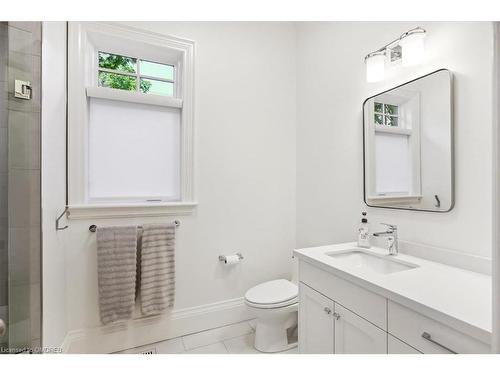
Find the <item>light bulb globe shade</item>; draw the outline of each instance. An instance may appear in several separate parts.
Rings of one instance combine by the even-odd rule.
[[[401,39],[399,43],[402,49],[402,66],[413,66],[419,64],[423,61],[424,55],[424,45],[425,33],[423,32],[416,33],[410,34],[402,39]]]
[[[385,58],[386,60],[385,54],[376,54],[378,55],[373,55],[366,58],[365,62],[366,66],[366,76],[367,82],[376,82],[380,81],[384,79],[385,69]]]

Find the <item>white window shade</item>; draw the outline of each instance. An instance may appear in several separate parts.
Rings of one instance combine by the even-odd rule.
[[[377,132],[375,136],[375,190],[377,195],[393,194],[400,195],[407,195],[411,193],[412,179],[410,160],[409,136],[405,135]]]
[[[115,201],[122,202],[137,202],[153,200],[172,201],[180,201],[180,179],[181,109],[104,99],[90,98],[89,115],[89,126],[88,159],[89,202]]]

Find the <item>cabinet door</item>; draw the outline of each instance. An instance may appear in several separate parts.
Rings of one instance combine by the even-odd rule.
[[[383,354],[387,353],[387,333],[381,329],[347,309],[335,303],[335,328],[334,332],[335,340],[335,354]]]
[[[300,282],[299,287],[299,352],[306,354],[334,354],[334,321],[333,317],[334,307],[334,302],[311,288]]]
[[[402,341],[392,336],[393,335],[388,335],[388,354],[421,354],[420,352]]]

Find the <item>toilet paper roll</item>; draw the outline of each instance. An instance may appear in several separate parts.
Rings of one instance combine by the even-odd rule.
[[[238,255],[226,255],[225,258],[224,263],[229,265],[236,264],[240,262],[240,259]]]

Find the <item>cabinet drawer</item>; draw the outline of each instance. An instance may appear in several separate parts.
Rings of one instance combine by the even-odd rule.
[[[407,343],[423,353],[447,354],[455,352],[458,353],[490,353],[490,347],[486,344],[445,325],[389,300],[388,303],[388,329],[389,333]],[[427,339],[422,337],[426,333]]]
[[[387,330],[387,320],[386,299],[365,289],[313,266],[306,262],[300,260],[299,267],[299,277],[300,281],[323,294],[329,298],[359,315],[384,330]]]

